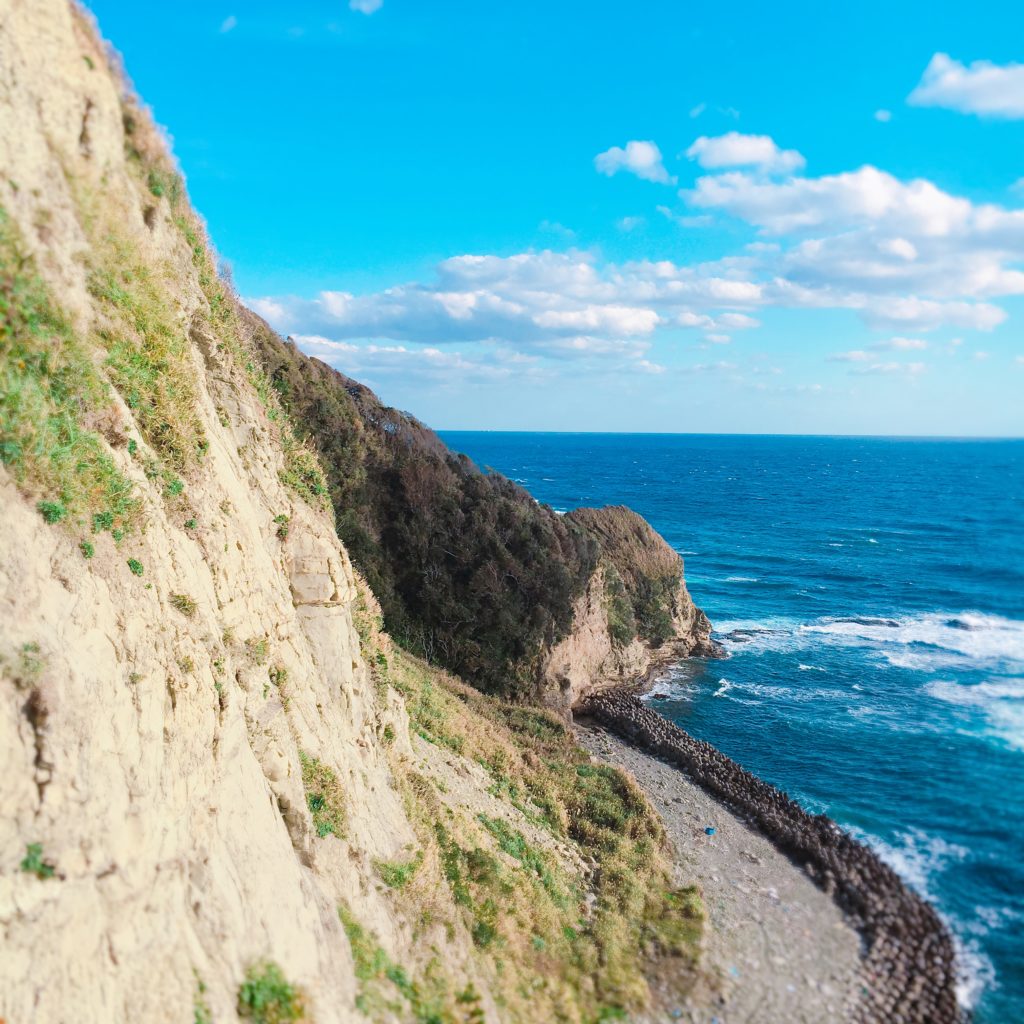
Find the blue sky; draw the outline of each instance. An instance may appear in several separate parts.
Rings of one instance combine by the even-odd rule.
[[[170,135],[193,198],[244,299],[308,351],[373,386],[383,398],[439,428],[1024,435],[1024,6],[1008,3],[919,3],[682,5],[676,2],[494,4],[364,0],[180,2],[173,12],[121,0],[93,0],[102,31],[122,54],[134,83]]]

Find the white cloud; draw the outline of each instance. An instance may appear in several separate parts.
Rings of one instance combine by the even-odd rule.
[[[1012,119],[1024,118],[1024,64],[1013,63],[998,65],[983,59],[966,65],[942,53],[936,53],[927,66],[920,82],[907,99],[911,105],[940,107],[981,116]]]
[[[383,6],[383,0],[349,0],[349,5],[350,9],[367,15],[373,14]]]
[[[877,109],[873,115],[875,120],[884,123],[890,122],[892,118],[892,112],[886,109]]]
[[[928,348],[928,343],[925,339],[910,338],[898,336],[874,344],[870,347],[875,350],[895,350],[899,351],[914,350],[924,350]]]
[[[848,372],[860,375],[891,375],[895,374],[911,376],[916,376],[926,372],[926,365],[922,362],[903,363],[895,362],[877,362],[872,364],[853,369]]]
[[[689,116],[691,119],[695,119],[701,116],[707,110],[707,103],[701,102],[690,109]]]
[[[234,15],[230,15],[225,18],[220,27],[220,33],[227,33],[233,30],[238,25],[238,18]]]
[[[973,355],[973,359],[977,361],[984,361],[990,359],[990,353],[986,351],[976,351]]]
[[[789,173],[800,169],[806,164],[803,156],[795,150],[781,150],[768,135],[747,135],[733,131],[717,137],[700,136],[686,151],[686,156],[707,169],[751,166],[768,173]]]
[[[642,216],[624,216],[615,223],[618,229],[624,232],[630,232],[642,226],[646,223],[646,219]]]
[[[713,333],[705,335],[706,340],[711,343],[714,344],[722,345],[731,343],[731,335],[716,333]]]
[[[944,235],[966,226],[975,210],[970,201],[949,195],[924,178],[903,182],[892,175],[868,165],[854,171],[814,178],[791,178],[782,182],[764,181],[745,172],[732,172],[699,178],[694,189],[680,194],[697,207],[720,209],[751,222],[772,235],[820,229],[837,229],[885,221],[888,229],[905,234]],[[1024,234],[1024,213],[1016,229]],[[999,210],[980,206],[978,210]]]
[[[597,155],[594,160],[596,169],[609,177],[621,170],[625,170],[644,180],[666,184],[672,184],[674,180],[668,173],[664,166],[661,152],[653,141],[630,140],[624,148],[615,146]]]

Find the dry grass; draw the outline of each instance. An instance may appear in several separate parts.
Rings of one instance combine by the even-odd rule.
[[[493,969],[492,984],[504,1000],[510,1019],[591,1022],[639,1009],[651,1000],[646,976],[655,962],[670,963],[682,987],[696,959],[704,919],[697,891],[673,888],[663,826],[633,780],[614,768],[593,764],[560,720],[545,710],[500,702],[394,647],[381,632],[372,599],[358,616],[364,654],[383,681],[403,694],[414,735],[482,766],[490,777],[489,793],[509,809],[501,815],[447,801],[431,780],[396,754],[393,765],[422,848],[422,863],[401,897],[404,908],[419,907],[422,920],[436,923],[451,914],[450,903],[437,897],[440,883],[456,909],[457,923],[468,931],[481,959]]]

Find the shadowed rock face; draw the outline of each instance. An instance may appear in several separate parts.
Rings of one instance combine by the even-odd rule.
[[[956,1001],[954,951],[951,936],[933,908],[905,885],[900,878],[867,847],[853,839],[825,815],[810,815],[788,796],[749,773],[713,747],[694,738],[629,695],[606,692],[584,702],[578,710],[629,741],[679,767],[715,797],[761,830],[779,849],[801,865],[824,890],[830,893],[862,934],[865,944],[862,972],[862,996],[851,1015],[860,1024],[886,1021],[908,1024],[956,1024],[965,1018]]]

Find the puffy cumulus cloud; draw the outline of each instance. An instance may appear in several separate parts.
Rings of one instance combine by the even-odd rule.
[[[610,177],[623,169],[642,179],[658,183],[667,184],[673,183],[675,179],[670,176],[664,165],[662,155],[657,145],[651,141],[630,140],[624,148],[615,146],[597,155],[594,159],[596,170]]]
[[[372,14],[379,10],[383,5],[383,0],[349,0],[349,9],[368,15]]]
[[[939,107],[981,116],[1014,119],[1024,118],[1024,64],[1014,63],[998,65],[986,60],[979,60],[966,65],[943,53],[936,53],[927,66],[920,82],[907,99],[911,105]]]
[[[687,157],[698,162],[705,169],[718,169],[732,167],[753,167],[768,173],[788,173],[801,169],[805,164],[805,158],[796,150],[781,150],[771,137],[763,135],[749,135],[731,131],[722,136],[714,137],[700,136],[686,151]]]
[[[1014,214],[996,207],[976,207],[968,200],[950,195],[923,178],[905,182],[870,165],[857,170],[816,178],[796,177],[780,182],[767,181],[741,171],[699,178],[694,189],[681,193],[691,204],[699,208],[720,210],[749,222],[769,234],[781,235],[822,230],[836,230],[884,221],[888,229],[900,235],[944,236],[985,221],[990,232],[1000,226],[1024,232],[1024,214],[1016,224],[999,224],[1000,219],[1012,218]]]

